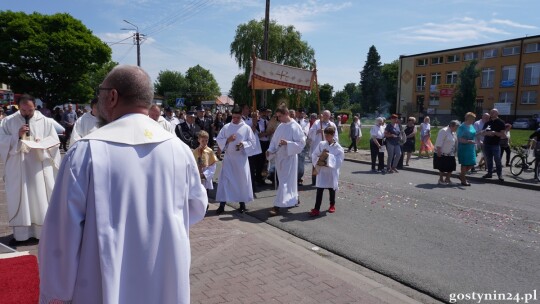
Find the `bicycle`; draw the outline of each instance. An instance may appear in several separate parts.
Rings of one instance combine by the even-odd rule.
[[[517,155],[514,156],[511,160],[510,166],[510,170],[511,174],[515,176],[519,176],[523,171],[527,171],[531,170],[532,171],[537,170],[535,176],[539,176],[538,174],[540,170],[539,166],[535,166],[536,160],[536,156],[529,162],[529,155],[534,154],[534,150],[536,145],[536,140],[530,139],[528,145],[522,146],[514,146],[513,149]]]

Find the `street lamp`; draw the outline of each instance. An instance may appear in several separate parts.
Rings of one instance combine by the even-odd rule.
[[[135,39],[137,47],[137,64],[140,68],[140,34],[138,28],[138,26],[124,19],[123,21],[135,27],[136,32],[135,37]],[[133,30],[131,29],[121,29],[124,30]]]

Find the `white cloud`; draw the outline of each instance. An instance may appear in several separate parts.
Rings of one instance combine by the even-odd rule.
[[[314,31],[319,27],[321,23],[318,17],[325,14],[339,11],[351,6],[352,6],[352,2],[334,3],[326,3],[316,0],[308,0],[310,1],[295,4],[279,5],[272,9],[271,19],[278,21],[281,24],[293,24],[297,30],[303,33]]]
[[[504,19],[493,19],[489,22],[493,24],[498,24],[505,25],[516,28],[531,29],[538,29],[538,27],[537,26],[529,25],[522,24],[514,22],[510,20]]]
[[[461,18],[455,18],[442,23],[426,23],[419,25],[401,28],[398,34],[395,38],[403,42],[426,41],[441,42],[445,43],[450,42],[457,42],[490,38],[491,35],[502,35],[507,36],[513,33],[507,27],[516,28],[536,29],[538,27],[521,24],[509,20],[495,19],[488,21],[480,19],[477,20],[469,17],[463,17]]]

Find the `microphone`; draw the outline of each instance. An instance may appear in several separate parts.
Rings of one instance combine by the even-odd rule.
[[[30,118],[27,114],[25,117],[24,115],[25,120],[25,124],[28,125],[29,128],[29,122]],[[30,132],[29,129],[26,133],[26,136],[28,137],[30,136]]]

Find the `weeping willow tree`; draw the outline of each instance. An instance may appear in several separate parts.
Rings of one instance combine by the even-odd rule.
[[[452,107],[452,113],[458,117],[458,119],[463,119],[467,112],[475,112],[476,108],[476,78],[478,78],[480,73],[476,68],[478,62],[474,60],[467,64],[459,74],[458,82],[458,86],[453,98]]]

